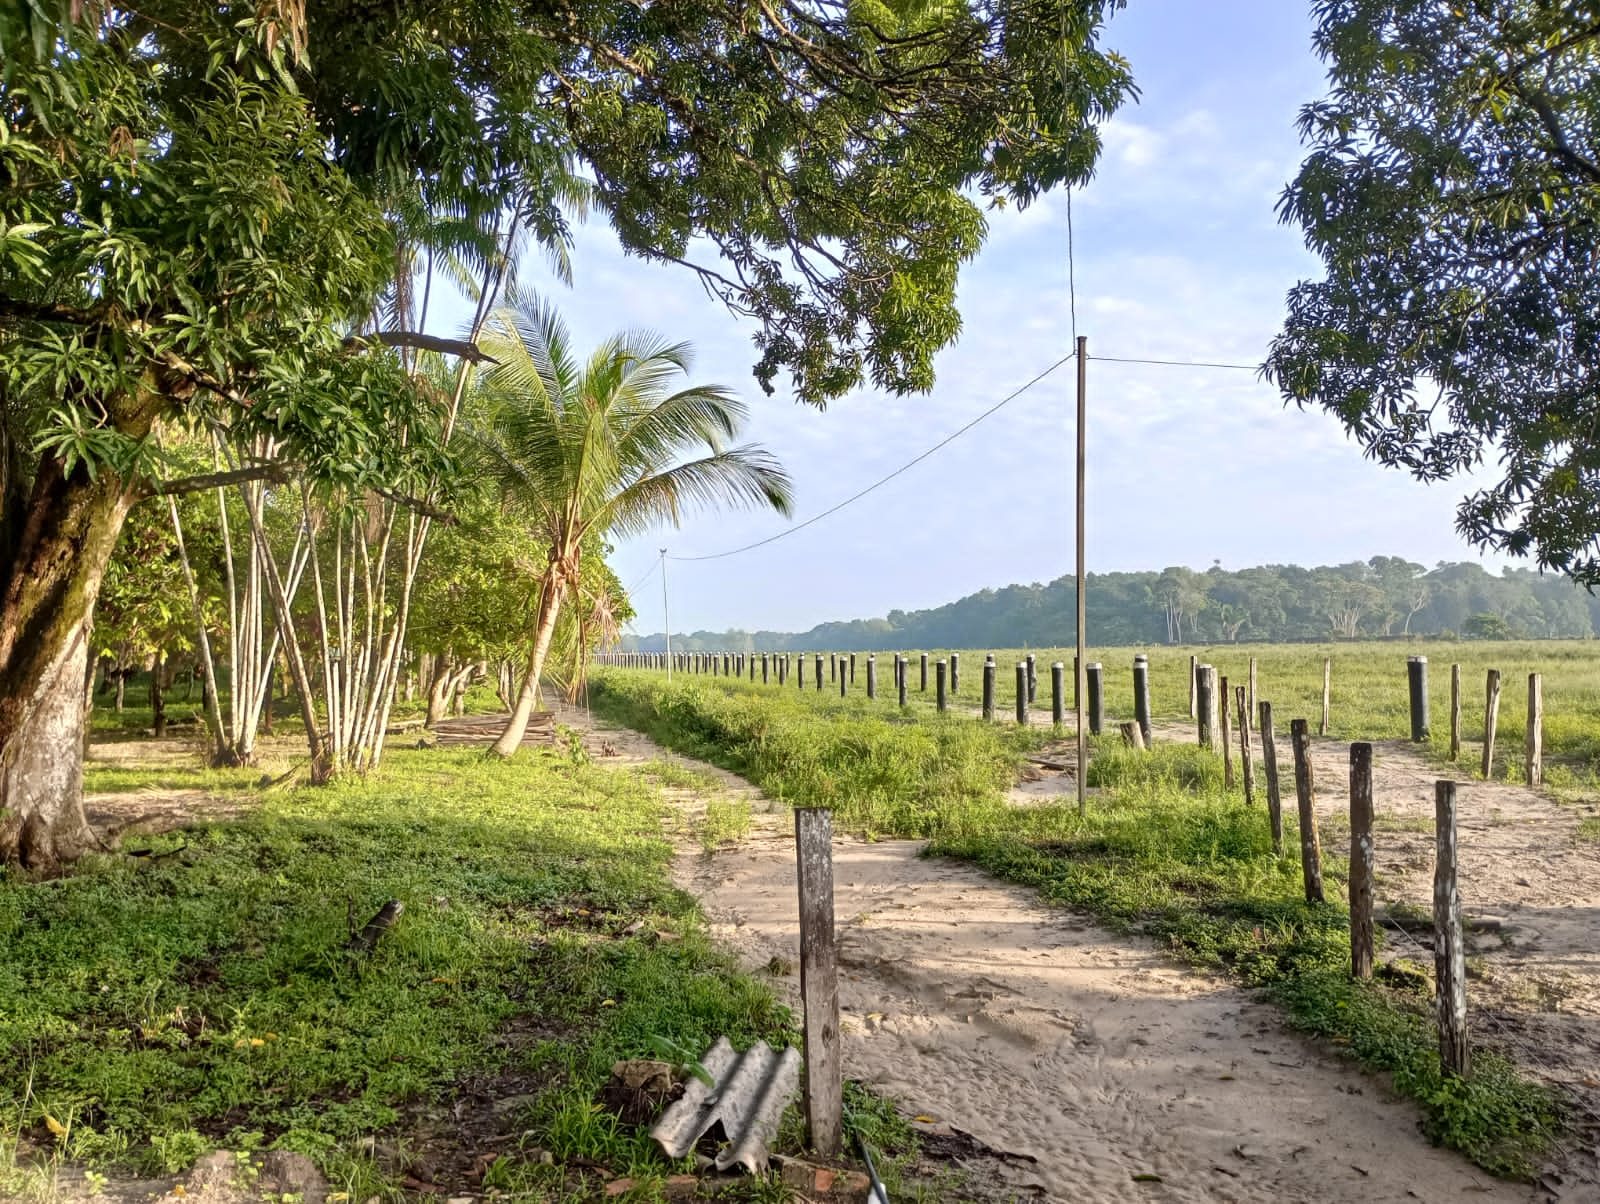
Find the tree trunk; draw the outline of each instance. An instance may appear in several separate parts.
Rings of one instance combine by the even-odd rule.
[[[130,670],[119,666],[116,675],[116,684],[114,702],[114,712],[119,715],[124,713],[126,685]]]
[[[15,558],[0,569],[5,588],[0,596],[0,863],[18,863],[33,870],[48,870],[81,854],[92,837],[82,808],[82,750],[86,728],[85,685],[88,674],[88,644],[99,586],[134,496],[106,469],[91,479],[81,467],[68,478],[55,458],[45,457],[36,476]]]
[[[553,636],[560,607],[562,587],[553,577],[544,592],[534,643],[530,655],[527,672],[507,726],[491,751],[505,758],[511,756],[520,745],[537,696],[540,676]]]
[[[151,672],[150,691],[150,699],[153,715],[153,736],[161,739],[166,733],[166,723],[165,700],[163,688],[164,654],[158,650],[155,655]]]
[[[429,686],[428,703],[424,726],[430,730],[446,717],[446,712],[453,688],[453,676],[448,655],[441,655],[434,659],[434,675]]]

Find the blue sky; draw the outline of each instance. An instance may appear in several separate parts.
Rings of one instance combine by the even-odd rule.
[[[1134,0],[1108,24],[1104,43],[1129,58],[1142,98],[1104,129],[1105,152],[1095,180],[1073,197],[1078,328],[1097,355],[1258,364],[1278,325],[1287,288],[1318,270],[1295,230],[1279,225],[1273,207],[1302,156],[1293,122],[1301,105],[1322,93],[1323,70],[1310,51],[1307,5],[1288,0]],[[1389,553],[1424,562],[1475,558],[1453,530],[1453,509],[1468,483],[1426,487],[1366,460],[1330,417],[1290,409],[1250,372],[1096,363],[1089,368],[1088,564],[1091,572],[1284,562],[1331,563]],[[936,605],[987,586],[1050,580],[1072,570],[1072,372],[1069,365],[931,458],[845,511],[758,550],[721,560],[668,564],[673,629],[806,629],[819,622]],[[1070,350],[1065,197],[1056,193],[1022,213],[993,212],[988,246],[962,277],[962,338],[940,356],[932,394],[899,398],[863,392],[817,412],[783,391],[766,398],[750,375],[752,330],[707,298],[687,272],[626,259],[601,221],[578,231],[573,289],[548,284],[583,347],[622,327],[645,326],[696,345],[696,378],[736,388],[754,411],[748,434],[780,456],[797,482],[797,520],[832,506],[952,432]],[[792,524],[772,516],[716,513],[620,546],[612,561],[626,586],[646,576],[663,545],[676,557],[712,554],[779,533]],[[650,576],[636,599],[639,631],[661,630],[660,576]]]

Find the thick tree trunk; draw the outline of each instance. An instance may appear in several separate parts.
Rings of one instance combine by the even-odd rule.
[[[100,583],[134,496],[107,470],[90,479],[81,467],[68,478],[57,460],[47,457],[37,471],[14,561],[0,567],[4,588],[0,598],[0,862],[19,863],[30,869],[47,870],[80,854],[92,838],[82,808],[82,750],[86,726],[85,685],[88,674],[88,642]]]
[[[532,712],[545,659],[552,641],[561,602],[562,586],[553,581],[545,591],[527,672],[507,726],[491,751],[502,757],[510,757],[519,747]]]

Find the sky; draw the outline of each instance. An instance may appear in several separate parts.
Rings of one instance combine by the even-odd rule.
[[[1470,481],[1427,486],[1369,461],[1330,416],[1291,408],[1251,371],[1118,364],[1095,356],[1259,364],[1280,322],[1287,289],[1320,273],[1296,230],[1278,223],[1274,206],[1303,155],[1294,123],[1300,107],[1323,93],[1324,69],[1311,52],[1308,5],[1291,0],[1134,0],[1105,27],[1103,43],[1127,57],[1142,95],[1103,128],[1104,153],[1093,182],[1072,194],[1077,330],[1088,338],[1087,566],[1091,572],[1282,563],[1323,564],[1394,554],[1424,563],[1478,558],[1454,532],[1454,510]],[[710,513],[617,547],[611,563],[634,597],[639,632],[663,629],[660,549],[682,558],[712,555],[778,534],[849,497],[923,452],[1071,351],[1066,198],[1055,192],[1022,212],[992,211],[986,248],[965,268],[958,296],[964,331],[937,359],[938,382],[930,394],[898,397],[863,390],[820,410],[798,403],[783,385],[769,398],[751,377],[753,329],[708,298],[686,270],[626,258],[602,220],[578,228],[570,290],[527,268],[523,283],[549,291],[583,348],[622,328],[645,327],[696,346],[695,380],[733,387],[753,411],[746,435],[781,458],[797,484],[794,521],[753,513]],[[1073,571],[1073,371],[1070,363],[936,454],[837,514],[740,556],[666,563],[672,630],[805,630],[819,623],[935,606],[986,587],[1051,580]]]

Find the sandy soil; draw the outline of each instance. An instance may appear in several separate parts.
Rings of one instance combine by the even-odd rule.
[[[1284,1029],[1274,1010],[1215,977],[1176,967],[1147,945],[1112,936],[1068,912],[1043,908],[1028,891],[1001,884],[960,863],[923,858],[918,843],[836,839],[834,851],[846,1073],[889,1093],[934,1132],[951,1125],[1017,1157],[995,1160],[1019,1198],[1108,1201],[1324,1201],[1334,1204],[1419,1200],[1521,1201],[1554,1197],[1492,1180],[1455,1155],[1431,1147],[1419,1136],[1416,1110],[1380,1085]],[[708,856],[686,843],[676,866],[679,882],[702,899],[716,934],[752,969],[766,969],[793,1000],[797,952],[793,846],[788,816],[736,777],[703,766],[755,810],[750,837]],[[639,735],[589,723],[580,711],[564,711],[561,721],[589,729],[622,763],[672,757]],[[677,791],[688,831],[705,792]]]

